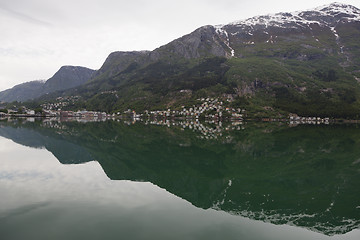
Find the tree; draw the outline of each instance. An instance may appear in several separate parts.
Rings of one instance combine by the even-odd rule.
[[[338,77],[337,74],[335,70],[331,69],[330,71],[329,69],[327,76],[327,80],[328,82],[335,81],[339,78]]]
[[[43,114],[43,109],[41,108],[37,108],[33,111],[35,111],[35,114]]]

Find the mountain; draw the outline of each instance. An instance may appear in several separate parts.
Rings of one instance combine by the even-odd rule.
[[[39,89],[41,89],[46,81],[30,81],[32,82],[28,82],[17,85],[10,89],[5,90],[1,92],[0,93],[0,101],[8,102],[19,101],[19,102],[38,97]]]
[[[280,13],[255,17],[225,25],[203,26],[190,33],[152,51],[130,52],[112,52],[90,81],[74,89],[43,97],[42,101],[54,101],[55,97],[65,95],[79,95],[83,97],[77,104],[67,107],[71,109],[85,108],[92,110],[120,111],[131,108],[140,111],[147,109],[151,110],[173,108],[180,108],[180,106],[196,104],[196,99],[209,97],[220,97],[230,107],[241,107],[247,109],[247,113],[255,117],[274,116],[286,116],[289,112],[305,116],[322,116],[358,118],[360,114],[360,37],[360,10],[353,6],[336,3],[309,10],[290,13]]]
[[[293,112],[301,115],[347,117],[358,117],[360,113],[360,41],[360,10],[352,6],[336,3],[305,11],[259,16],[225,25],[209,26],[202,27],[153,51],[135,52],[116,52],[111,54],[92,80],[73,91],[64,91],[64,95],[79,94],[85,96],[85,101],[78,105],[89,109],[113,111],[131,108],[137,110],[177,107],[194,102],[197,98],[210,96],[223,97],[230,97],[234,100],[228,105],[245,107],[254,115],[268,115]]]
[[[37,98],[42,95],[51,93],[56,91],[69,89],[83,84],[87,82],[93,75],[95,71],[84,67],[72,66],[62,66],[51,78],[46,81],[33,81],[17,85],[10,89],[0,92],[0,101],[8,102],[17,101],[21,102]]]
[[[44,93],[50,93],[56,91],[63,90],[75,87],[83,84],[87,82],[93,75],[95,71],[91,69],[83,67],[75,66],[63,66],[49,79],[48,79],[45,83],[42,90]]]

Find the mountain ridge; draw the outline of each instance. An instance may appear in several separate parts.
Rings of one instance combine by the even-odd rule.
[[[89,80],[93,75],[95,71],[91,69],[79,66],[71,66],[67,65],[61,67],[52,77],[47,80],[42,80],[32,81],[16,85],[14,87],[0,92],[0,101],[10,102],[15,101],[22,102],[30,100],[37,98],[42,95],[51,93],[57,91],[64,90],[78,86],[83,84]]]

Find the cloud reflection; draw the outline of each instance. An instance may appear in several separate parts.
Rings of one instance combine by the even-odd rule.
[[[303,229],[290,226],[276,226],[271,224],[230,215],[220,211],[200,209],[154,185],[146,182],[110,181],[97,162],[73,165],[63,165],[50,153],[44,149],[34,149],[22,146],[4,138],[0,137],[0,146],[9,146],[12,150],[2,156],[0,160],[0,176],[11,176],[11,178],[0,178],[0,191],[2,195],[0,207],[0,233],[2,239],[120,239],[250,239],[341,239],[345,236],[349,239],[358,239],[360,231],[354,231],[346,235],[329,237]]]

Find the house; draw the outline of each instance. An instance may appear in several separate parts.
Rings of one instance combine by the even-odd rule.
[[[26,114],[31,115],[35,115],[35,111],[33,110],[28,110],[27,109]]]

